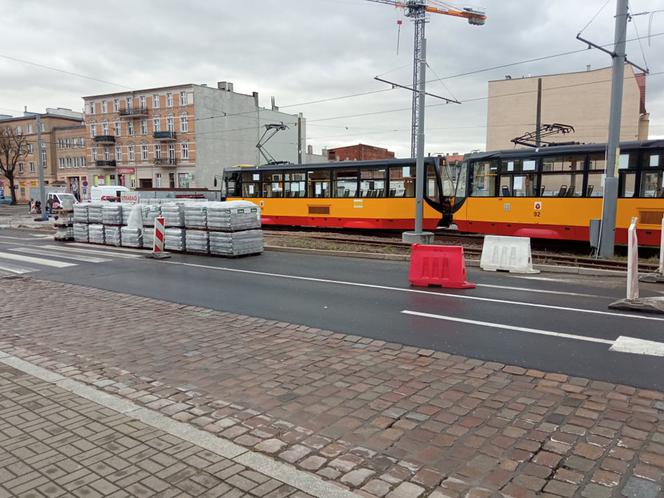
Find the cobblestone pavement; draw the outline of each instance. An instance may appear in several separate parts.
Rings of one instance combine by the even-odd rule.
[[[296,489],[208,451],[31,376],[0,364],[0,497],[52,497],[71,496],[91,498],[104,496],[121,497],[185,497],[189,496],[226,497],[256,496],[261,497],[308,496]]]
[[[580,496],[586,498],[617,496],[647,498],[661,496],[664,466],[664,393],[499,364],[316,329],[63,284],[20,278],[2,281],[0,288],[0,350],[154,409],[177,420],[184,421],[371,496],[408,497]],[[67,295],[67,307],[49,298]]]

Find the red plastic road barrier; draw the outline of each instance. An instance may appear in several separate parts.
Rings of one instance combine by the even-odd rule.
[[[164,248],[165,228],[165,220],[162,216],[155,218],[154,223],[154,233],[153,254],[159,254],[163,253]]]
[[[475,284],[467,282],[467,274],[462,246],[449,246],[413,244],[411,251],[411,262],[409,274],[410,285],[421,287],[434,286],[463,289],[474,288]]]

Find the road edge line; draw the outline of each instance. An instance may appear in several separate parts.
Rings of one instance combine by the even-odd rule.
[[[156,411],[136,404],[119,396],[109,393],[44,368],[0,350],[0,362],[8,366],[46,382],[140,422],[210,451],[216,454],[318,498],[349,498],[359,496],[330,481],[326,481],[315,475],[298,469],[289,464],[278,461],[270,457],[238,445],[222,437],[215,435],[186,423],[174,420]]]

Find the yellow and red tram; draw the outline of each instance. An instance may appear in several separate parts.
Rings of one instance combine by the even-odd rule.
[[[425,162],[426,179],[425,184],[424,227],[430,231],[438,227],[456,226],[460,232],[522,236],[537,238],[588,241],[590,220],[601,218],[606,146],[602,144],[585,144],[468,154],[460,166],[453,167],[440,163],[439,158],[427,158]],[[415,194],[415,164],[413,159],[346,162],[303,165],[283,164],[227,169],[224,174],[224,186],[226,198],[250,200],[262,206],[263,224],[348,229],[408,230],[414,228]],[[616,242],[626,244],[627,228],[632,217],[637,217],[639,241],[643,245],[659,246],[664,204],[664,140],[621,143],[618,169],[619,195],[616,225]]]

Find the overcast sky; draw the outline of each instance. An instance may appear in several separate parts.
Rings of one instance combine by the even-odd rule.
[[[0,113],[17,114],[26,106],[34,112],[49,107],[82,108],[81,96],[182,83],[214,83],[224,80],[233,82],[240,93],[260,92],[261,104],[267,107],[272,94],[285,112],[302,112],[308,121],[308,142],[317,149],[363,142],[389,148],[401,156],[409,155],[411,94],[403,89],[313,104],[306,102],[386,89],[386,85],[372,79],[378,75],[410,85],[412,66],[412,24],[404,18],[397,55],[397,20],[402,18],[400,9],[363,0],[188,0],[108,0],[104,2],[78,0],[0,0],[3,14],[0,24],[0,109]],[[486,26],[471,26],[461,19],[434,14],[427,26],[429,79],[444,78],[427,86],[430,92],[463,100],[478,99],[458,105],[437,105],[440,101],[428,98],[426,149],[430,153],[463,152],[484,148],[488,79],[584,70],[589,63],[594,69],[610,65],[610,56],[595,50],[447,79],[451,76],[518,61],[585,48],[574,37],[606,1],[473,0],[463,6],[483,7],[489,17]],[[628,39],[639,36],[652,73],[664,72],[664,11],[652,17],[652,38],[648,40],[649,15],[636,16],[628,28]],[[647,109],[651,114],[651,136],[664,136],[664,73],[648,77]],[[583,34],[597,43],[611,43],[616,0],[611,0]],[[664,9],[663,0],[632,0],[632,13]],[[100,82],[42,68],[3,57],[13,57],[105,80]],[[645,63],[637,40],[628,44],[628,56],[641,65]]]

